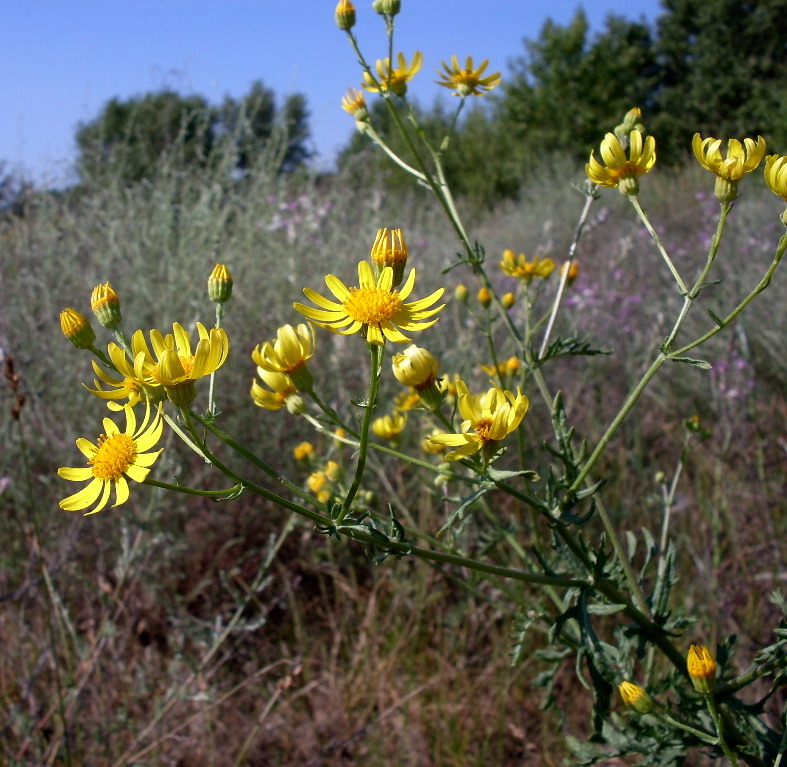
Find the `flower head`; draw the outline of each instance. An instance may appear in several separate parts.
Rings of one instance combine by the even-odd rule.
[[[470,394],[464,381],[459,380],[457,384],[458,399],[458,409],[464,420],[461,426],[461,433],[438,435],[430,437],[435,443],[458,447],[446,455],[446,460],[457,460],[468,456],[482,449],[488,454],[493,444],[503,439],[518,427],[526,414],[529,404],[528,398],[520,392],[515,395],[511,392],[495,387],[490,388],[486,394],[476,395]]]
[[[329,300],[309,288],[304,288],[304,294],[320,308],[314,308],[298,303],[293,304],[295,309],[317,324],[340,334],[347,335],[361,331],[369,344],[383,345],[386,339],[396,343],[412,340],[403,334],[396,326],[408,331],[418,331],[426,329],[437,322],[437,318],[429,320],[442,309],[444,305],[428,310],[443,294],[444,288],[439,289],[425,298],[409,303],[403,303],[414,287],[415,269],[411,271],[401,290],[393,289],[393,270],[385,266],[376,282],[369,262],[361,261],[358,266],[359,288],[347,288],[339,278],[333,275],[326,275],[325,280],[327,286],[340,303]]]
[[[627,195],[635,195],[639,191],[638,178],[651,170],[656,160],[655,141],[652,136],[648,136],[643,140],[643,134],[638,130],[632,130],[629,135],[629,153],[628,157],[619,139],[612,133],[607,133],[600,147],[600,153],[605,166],[597,161],[592,150],[586,168],[586,172],[591,181],[602,186],[618,187],[620,192]]]
[[[457,58],[454,54],[451,58],[451,67],[445,62],[441,62],[444,72],[437,72],[441,80],[436,81],[438,85],[453,89],[453,94],[464,98],[470,95],[481,96],[501,83],[501,76],[499,72],[483,77],[490,60],[486,59],[474,70],[472,57],[467,57],[464,68],[461,67]]]
[[[736,139],[728,140],[727,155],[724,159],[720,151],[722,140],[713,138],[701,139],[700,133],[693,135],[692,148],[695,156],[702,166],[717,176],[715,191],[716,197],[723,202],[731,202],[738,197],[737,182],[746,174],[756,169],[763,158],[766,148],[765,140],[759,135],[756,142],[750,138],[745,138],[743,145]]]
[[[96,339],[96,336],[88,319],[79,312],[71,308],[66,308],[60,314],[60,324],[62,333],[76,348],[81,349],[90,348]]]
[[[296,446],[293,450],[294,458],[299,461],[307,460],[314,452],[314,447],[309,441],[303,441]]]
[[[417,391],[434,384],[439,370],[439,365],[436,359],[428,350],[412,344],[400,353],[394,354],[392,362],[393,373],[399,382],[406,386],[412,387]]]
[[[266,389],[253,379],[250,395],[256,405],[268,410],[278,410],[286,406],[289,412],[295,413],[302,412],[304,403],[299,395],[298,390],[288,375],[278,372],[271,372],[258,367],[257,372],[262,381],[270,388]]]
[[[351,115],[358,122],[366,122],[369,118],[368,110],[364,95],[362,92],[354,88],[350,88],[342,99],[342,108]]]
[[[302,391],[308,391],[312,388],[313,379],[307,367],[307,362],[313,354],[315,341],[313,328],[310,323],[301,323],[295,328],[288,324],[279,328],[274,343],[266,342],[256,347],[251,356],[257,366],[270,372],[284,373],[290,376],[294,384]]]
[[[389,57],[376,61],[377,81],[365,71],[362,85],[365,90],[372,92],[390,92],[400,97],[405,95],[407,88],[407,82],[411,81],[415,75],[421,68],[423,64],[423,54],[416,50],[412,62],[408,67],[404,54],[400,52],[397,57],[398,66],[392,69]]]
[[[766,184],[773,193],[783,198],[787,203],[787,156],[774,155],[769,155],[766,159],[765,172],[764,172]]]
[[[619,684],[619,691],[622,698],[626,704],[638,713],[642,715],[650,713],[653,710],[655,703],[645,690],[636,684],[626,681]]]
[[[91,307],[97,319],[102,326],[108,328],[114,328],[118,326],[122,320],[120,308],[120,303],[118,295],[108,282],[95,286],[91,296]]]
[[[396,413],[392,415],[388,415],[375,419],[372,423],[372,431],[379,437],[390,440],[395,440],[402,433],[407,421],[407,416],[402,413]]]
[[[550,276],[556,266],[554,260],[550,258],[541,258],[535,256],[529,261],[524,253],[517,255],[510,249],[505,249],[499,265],[501,271],[505,274],[519,279],[526,284],[530,284],[535,277],[545,279]]]
[[[716,685],[716,663],[708,648],[703,645],[691,645],[688,652],[687,659],[687,670],[696,690],[703,694],[707,694],[713,691]]]
[[[97,513],[106,507],[109,502],[111,490],[115,489],[115,507],[125,503],[129,496],[128,478],[140,483],[145,480],[152,465],[162,451],[147,452],[159,441],[163,430],[163,422],[160,405],[153,417],[148,403],[143,421],[138,428],[134,409],[127,403],[123,408],[126,418],[126,429],[121,432],[118,426],[109,418],[103,419],[105,433],[99,436],[96,445],[83,438],[77,440],[76,445],[87,459],[88,467],[80,468],[59,468],[58,475],[65,479],[75,481],[91,480],[89,484],[80,491],[60,501],[60,508],[71,511],[80,510],[96,503],[95,507],[85,515]]]

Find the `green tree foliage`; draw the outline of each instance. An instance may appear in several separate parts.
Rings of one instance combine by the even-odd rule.
[[[654,96],[653,120],[646,122],[659,141],[661,159],[682,159],[694,132],[726,138],[764,135],[773,151],[787,152],[787,0],[664,0],[664,12],[657,21],[660,76]]]
[[[526,54],[514,62],[496,101],[496,114],[511,145],[510,152],[522,163],[531,164],[545,154],[557,152],[570,154],[578,160],[586,159],[589,151],[607,131],[613,127],[632,106],[644,106],[656,80],[657,71],[652,38],[647,25],[612,15],[607,18],[605,30],[591,38],[587,17],[579,9],[567,27],[547,20],[537,41],[525,41]]]
[[[308,112],[304,97],[298,94],[287,96],[281,109],[277,107],[274,92],[258,81],[253,83],[248,94],[238,100],[227,97],[220,107],[212,107],[201,95],[184,96],[170,89],[124,100],[114,98],[106,103],[96,120],[80,125],[76,135],[78,150],[77,169],[82,180],[99,180],[111,175],[129,184],[149,177],[164,158],[177,168],[210,163],[220,149],[224,157],[227,151],[234,153],[236,169],[246,170],[267,152],[274,156],[279,171],[291,171],[304,163],[312,154],[307,145],[309,137]]]

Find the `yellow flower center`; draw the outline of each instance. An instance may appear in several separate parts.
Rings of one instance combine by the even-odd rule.
[[[102,434],[98,440],[98,448],[93,458],[87,462],[92,465],[92,474],[101,481],[116,480],[133,464],[136,453],[136,443],[129,435],[120,433],[108,437]]]
[[[194,355],[186,356],[179,355],[179,358],[184,371],[184,374],[188,377],[190,374],[193,367],[195,358]]]
[[[476,434],[482,442],[487,442],[492,441],[489,434],[493,422],[492,419],[487,417],[488,418],[482,418],[475,422],[473,427]]]
[[[402,304],[398,291],[387,291],[376,288],[356,288],[351,290],[351,294],[344,300],[343,307],[349,316],[355,320],[367,325],[373,325],[389,319],[398,312]]]

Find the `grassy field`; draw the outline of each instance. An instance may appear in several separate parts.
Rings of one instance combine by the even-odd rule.
[[[75,350],[60,333],[57,314],[68,305],[88,315],[91,288],[108,279],[120,295],[126,331],[213,322],[204,286],[215,262],[227,263],[236,283],[224,322],[231,340],[231,355],[216,384],[223,426],[298,483],[309,473],[290,453],[299,441],[312,438],[320,458],[351,466],[351,454],[294,415],[255,408],[247,392],[255,369],[249,353],[283,324],[300,321],[291,306],[305,285],[321,291],[326,272],[351,280],[380,227],[403,227],[418,276],[418,297],[442,285],[479,288],[468,269],[446,270],[461,247],[426,193],[391,197],[375,178],[357,187],[342,178],[278,177],[262,161],[243,182],[231,180],[226,168],[180,172],[163,162],[156,176],[131,188],[111,183],[73,193],[31,195],[22,215],[1,221],[0,347],[7,376],[0,401],[2,565],[0,569],[0,762],[9,765],[401,765],[431,767],[558,765],[567,757],[565,733],[586,738],[590,700],[567,661],[555,684],[557,710],[541,711],[539,632],[531,634],[521,663],[510,666],[512,622],[522,587],[406,558],[372,565],[359,547],[318,536],[308,523],[248,495],[221,504],[138,486],[127,505],[87,518],[61,511],[57,501],[74,490],[56,475],[57,467],[75,465],[77,436],[95,438],[106,407],[79,384],[93,384],[88,353]],[[685,455],[672,513],[681,580],[673,595],[699,620],[686,634],[709,645],[735,632],[741,668],[768,641],[778,614],[765,597],[786,580],[785,555],[785,274],[778,274],[734,327],[703,351],[713,370],[676,365],[664,370],[610,446],[599,472],[610,478],[603,497],[622,531],[659,530],[664,483],[671,481],[682,451],[685,419],[697,415],[710,436],[693,442]],[[561,359],[548,373],[552,388],[562,390],[579,435],[594,443],[657,348],[680,305],[653,244],[620,194],[608,192],[596,203],[577,253],[581,274],[569,290],[558,332],[577,332],[610,355]],[[504,249],[564,259],[583,201],[572,185],[583,173],[557,162],[534,177],[524,199],[472,215],[471,232],[495,263]],[[718,258],[720,285],[706,292],[705,304],[721,313],[757,283],[783,230],[778,200],[755,178],[746,180]],[[672,175],[652,173],[643,184],[642,202],[681,270],[702,263],[718,211],[709,174],[692,167]],[[430,476],[376,456],[365,486],[379,512],[392,503],[402,518],[433,534],[444,523],[446,506]],[[359,341],[319,331],[313,369],[322,398],[336,407],[364,394],[366,357]],[[490,362],[462,305],[451,299],[437,327],[422,336],[447,373],[460,373],[480,389],[488,378],[477,365]],[[154,469],[157,478],[206,488],[224,486],[224,479],[173,440]],[[526,453],[534,457],[548,433],[549,414],[531,391]],[[533,541],[530,516],[508,507],[523,547]],[[413,414],[402,444],[418,451],[420,416]],[[401,387],[388,375],[381,397],[385,408]],[[688,319],[691,333],[709,327],[709,318],[697,312]],[[501,290],[511,281],[491,267]],[[699,749],[689,764],[706,763]],[[543,597],[533,588],[534,610]]]

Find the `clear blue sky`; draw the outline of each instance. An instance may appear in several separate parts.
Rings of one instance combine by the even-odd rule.
[[[198,93],[216,104],[227,94],[240,97],[258,77],[280,96],[297,91],[305,94],[311,113],[310,122],[319,165],[326,167],[354,129],[351,118],[339,107],[344,92],[361,81],[359,69],[345,35],[336,28],[333,19],[335,0],[16,0],[3,0],[3,74],[0,80],[0,159],[16,169],[26,169],[39,182],[62,182],[75,153],[73,138],[78,122],[92,120],[111,96],[127,97],[166,87],[185,93]],[[439,91],[449,98],[448,92],[434,84],[436,68],[453,54],[491,60],[488,72],[507,72],[508,61],[524,52],[522,40],[536,38],[546,18],[566,24],[581,4],[594,28],[600,29],[609,12],[652,21],[660,14],[659,0],[549,0],[402,0],[402,13],[397,17],[396,48],[411,56],[416,49],[423,51],[426,63],[410,90],[421,102],[430,104]],[[372,60],[385,56],[384,24],[371,9],[371,0],[356,0],[359,21],[355,29],[366,57]]]

